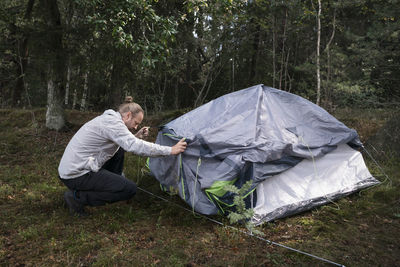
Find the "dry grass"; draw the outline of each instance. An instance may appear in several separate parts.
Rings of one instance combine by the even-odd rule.
[[[32,111],[10,110],[0,110],[0,233],[0,266],[110,266],[273,266],[324,265],[322,262],[270,245],[193,215],[184,210],[139,191],[133,200],[90,209],[91,217],[83,219],[71,217],[63,207],[62,194],[65,188],[57,179],[57,166],[67,142],[82,124],[97,114],[72,111],[67,112],[71,124],[69,130],[62,132],[49,131],[44,128],[44,109]],[[392,178],[392,184],[387,183],[340,200],[336,205],[332,204],[292,217],[265,224],[261,228],[266,238],[346,265],[395,266],[400,260],[398,241],[400,237],[400,198],[399,194],[400,164],[396,158],[382,163],[386,173]],[[337,117],[349,126],[358,130],[363,140],[378,131],[392,111],[360,111],[348,110],[338,112]],[[133,155],[127,155],[126,174],[144,188],[169,199],[173,203],[186,206],[177,196],[164,196],[154,178],[144,175],[140,171],[144,164],[144,159]],[[149,117],[145,124],[156,125],[174,114],[170,113]],[[375,175],[380,171],[368,161],[369,168]],[[216,216],[215,218],[227,223],[226,218]],[[36,120],[32,120],[32,113]]]

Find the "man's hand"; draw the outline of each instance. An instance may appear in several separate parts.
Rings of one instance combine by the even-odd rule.
[[[186,139],[184,138],[182,138],[178,143],[171,147],[172,148],[171,153],[171,155],[177,155],[185,151],[187,144],[184,140]]]
[[[148,136],[149,134],[149,128],[151,128],[147,126],[142,128],[135,134],[135,138],[136,137],[141,139]]]

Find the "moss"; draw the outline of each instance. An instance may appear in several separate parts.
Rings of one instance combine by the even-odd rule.
[[[301,218],[299,221],[299,223],[306,226],[310,225],[314,225],[315,221],[311,218]]]

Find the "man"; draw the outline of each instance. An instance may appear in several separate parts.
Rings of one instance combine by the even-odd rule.
[[[182,139],[172,147],[160,145],[144,141],[140,139],[148,135],[148,127],[143,127],[134,135],[129,131],[137,128],[143,119],[144,113],[142,107],[128,99],[128,103],[126,102],[119,107],[118,112],[111,110],[107,110],[101,115],[83,125],[70,141],[66,148],[58,168],[60,180],[70,189],[64,195],[64,200],[71,213],[82,216],[87,215],[83,206],[97,206],[132,198],[136,192],[136,184],[122,175],[124,155],[125,151],[144,156],[157,156],[178,155],[186,149],[187,143]]]

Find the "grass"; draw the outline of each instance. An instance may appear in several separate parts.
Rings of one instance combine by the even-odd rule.
[[[64,149],[72,135],[85,122],[98,114],[66,111],[70,123],[69,130],[62,132],[49,131],[45,129],[45,109],[17,110],[7,109],[0,112],[0,266],[223,266],[325,266],[324,262],[283,249],[244,235],[231,229],[194,216],[173,204],[188,207],[176,196],[169,196],[162,193],[157,182],[142,171],[145,159],[127,153],[125,174],[141,187],[165,198],[174,204],[168,203],[139,191],[133,200],[89,209],[92,215],[87,218],[71,217],[63,206],[62,194],[66,188],[57,179],[57,168]],[[381,175],[379,169],[366,157],[370,171],[384,182],[380,185],[342,199],[333,204],[326,205],[298,215],[265,224],[258,229],[265,233],[265,238],[349,266],[396,266],[400,259],[400,250],[398,243],[400,236],[400,197],[399,192],[400,164],[398,159],[392,158],[380,163],[390,180]],[[364,141],[378,130],[393,113],[391,110],[364,110],[338,110],[336,116],[347,125],[356,129]],[[170,113],[160,116],[151,116],[144,122],[153,125],[170,118]],[[228,219],[216,215],[214,218],[228,224]]]

